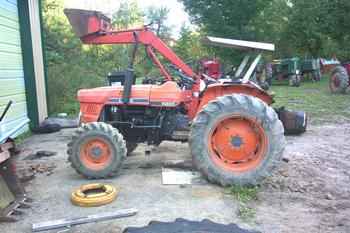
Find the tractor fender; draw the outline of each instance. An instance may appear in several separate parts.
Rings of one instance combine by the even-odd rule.
[[[201,110],[206,104],[212,100],[213,100],[220,96],[235,94],[245,94],[250,96],[254,96],[260,99],[266,103],[266,104],[271,105],[274,101],[273,102],[273,97],[265,91],[251,84],[213,84],[215,85],[211,85],[203,92],[197,112]]]

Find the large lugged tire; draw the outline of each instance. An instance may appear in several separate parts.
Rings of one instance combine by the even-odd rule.
[[[255,185],[262,181],[266,176],[270,175],[280,162],[286,142],[285,141],[283,125],[279,119],[277,113],[265,103],[259,99],[252,96],[237,94],[233,94],[220,97],[208,103],[198,114],[193,122],[189,138],[189,141],[194,164],[209,181],[226,186],[235,184],[240,185]]]
[[[68,151],[67,151],[71,165],[78,173],[88,178],[94,179],[95,178],[103,178],[115,176],[120,169],[122,162],[126,156],[126,145],[122,135],[118,131],[117,129],[108,124],[101,122],[94,122],[96,123],[83,124],[75,133],[72,138],[71,142],[68,143]]]
[[[342,66],[337,66],[332,72],[329,82],[329,86],[332,93],[346,93],[346,91],[349,85],[349,76],[346,69]]]

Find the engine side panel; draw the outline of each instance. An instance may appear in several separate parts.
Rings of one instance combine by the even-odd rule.
[[[130,98],[130,102],[126,105],[130,106],[139,106],[170,107],[175,107],[182,103],[187,97],[183,91],[179,88],[175,82],[169,81],[161,85],[152,85],[148,84],[144,85],[133,85]],[[125,105],[122,101],[123,91],[123,86],[112,86],[110,87],[102,87],[90,89],[83,89],[78,92],[78,99],[80,103],[81,119],[82,123],[94,122],[98,120],[102,110],[105,105]]]
[[[173,107],[177,106],[183,102],[184,102],[186,97],[185,94],[186,92],[182,91],[178,86],[176,82],[168,81],[161,85],[152,85],[150,93],[150,106],[156,106]]]

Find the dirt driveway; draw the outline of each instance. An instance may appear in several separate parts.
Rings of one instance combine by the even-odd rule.
[[[242,221],[237,215],[238,203],[231,195],[226,194],[225,189],[209,184],[186,186],[165,186],[161,184],[161,165],[165,160],[180,159],[190,160],[189,151],[186,144],[165,142],[150,156],[145,158],[144,154],[145,146],[139,146],[134,155],[127,160],[120,175],[116,178],[104,181],[115,185],[121,189],[116,201],[107,206],[94,208],[86,208],[76,207],[71,204],[69,198],[72,189],[89,182],[78,175],[67,163],[66,144],[73,130],[64,130],[58,133],[46,135],[35,135],[26,140],[22,146],[21,158],[39,150],[47,150],[57,152],[55,156],[33,160],[18,160],[18,166],[42,165],[55,167],[52,172],[46,172],[39,174],[27,184],[28,195],[34,199],[33,207],[27,211],[20,222],[12,224],[0,224],[0,232],[8,233],[23,232],[31,232],[31,223],[67,217],[75,217],[123,208],[136,207],[140,212],[133,217],[73,227],[69,232],[80,232],[117,233],[127,226],[139,226],[146,225],[150,220],[171,221],[180,217],[192,220],[199,220],[206,218],[223,223],[237,223],[242,227],[271,233],[290,232],[322,232],[345,233],[350,231],[350,122],[334,125],[311,126],[307,133],[299,137],[288,137],[288,144],[284,157],[284,161],[278,171],[262,185],[258,194],[258,200],[250,204],[255,212],[255,217],[247,223]]]

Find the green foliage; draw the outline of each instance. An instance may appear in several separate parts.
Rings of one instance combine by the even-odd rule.
[[[197,61],[202,58],[210,55],[210,50],[204,46],[201,42],[201,37],[202,37],[200,32],[193,31],[188,27],[186,25],[182,25],[181,29],[180,30],[180,35],[179,39],[175,42],[174,50],[177,54],[179,56],[185,60],[186,62],[189,61]]]
[[[146,11],[146,16],[147,20],[149,23],[153,23],[155,27],[155,31],[158,36],[163,39],[169,39],[171,36],[171,28],[166,23],[167,18],[168,20],[168,15],[170,11],[168,8],[164,7],[159,7],[159,8],[151,6]]]
[[[182,0],[186,10],[189,14],[193,23],[197,24],[206,34],[213,36],[249,40],[257,40],[257,32],[254,27],[253,20],[265,6],[265,3],[270,1],[264,0],[253,0],[245,1],[241,0],[237,1],[225,0]],[[242,58],[243,54],[237,50],[215,47],[217,48],[213,48],[216,54],[220,55],[223,59],[222,60],[238,61]]]
[[[230,188],[230,194],[234,196],[239,202],[248,203],[246,202],[252,201],[257,199],[258,189],[258,187],[257,186],[247,187],[235,185]]]
[[[235,185],[228,190],[228,194],[232,195],[238,202],[239,207],[238,210],[238,216],[243,220],[249,222],[255,217],[255,209],[251,208],[249,204],[253,201],[257,200],[257,196],[259,190],[257,186],[247,187]]]
[[[218,36],[227,37],[234,35],[238,39],[255,39],[255,30],[251,27],[250,22],[260,11],[264,6],[264,2],[267,0],[251,1],[212,0],[203,0],[199,1],[189,0],[183,0],[184,5],[191,17],[193,22],[205,28],[207,32],[213,33]]]
[[[324,0],[257,0],[241,1],[220,0],[216,1],[212,0],[182,0],[186,10],[190,15],[193,21],[208,34],[223,37],[251,40],[258,40],[272,42],[277,45],[276,57],[289,57],[297,55],[321,56],[330,57],[335,54],[342,60],[350,59],[350,47],[348,43],[350,36],[350,1],[346,0],[338,0],[334,1]],[[239,57],[233,52],[223,49],[217,51],[220,56],[227,58],[235,59]]]
[[[119,29],[131,28],[132,27],[138,24],[138,26],[142,26],[143,22],[143,14],[142,12],[139,8],[136,1],[134,0],[130,1],[126,0],[122,0],[120,4],[120,8],[113,14],[112,21],[113,26]]]
[[[350,16],[348,13],[350,9],[350,2],[346,0],[328,1],[330,0],[310,0],[308,1],[292,0],[293,7],[293,11],[286,33],[290,35],[289,41],[295,41],[295,46],[302,52],[308,52],[315,56],[320,55],[328,55],[324,52],[330,52],[329,45],[334,46],[330,49],[342,59],[348,59],[350,54],[350,48],[347,44],[349,38],[350,26]]]

